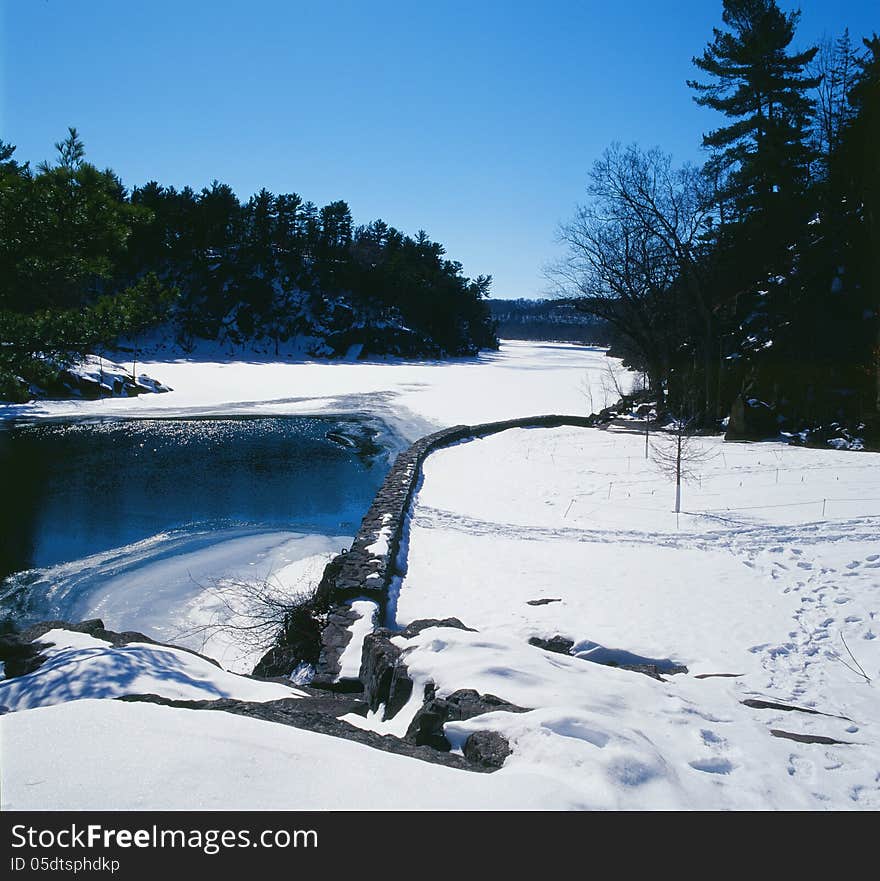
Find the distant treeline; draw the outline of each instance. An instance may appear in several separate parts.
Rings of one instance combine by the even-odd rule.
[[[591,168],[586,201],[561,231],[570,252],[552,271],[560,291],[576,307],[605,320],[616,329],[615,350],[649,379],[652,393],[666,409],[712,429],[736,406],[761,404],[781,430],[796,431],[837,423],[880,439],[880,37],[853,40],[848,33],[797,52],[792,47],[800,12],[783,13],[774,0],[722,0],[722,21],[702,53],[693,59],[698,78],[688,83],[698,104],[718,112],[719,127],[703,136],[708,161],[701,167],[677,166],[661,150],[613,144]]]
[[[508,300],[490,299],[488,303],[491,315],[496,324],[497,334],[502,339],[551,341],[579,343],[588,345],[611,346],[613,338],[613,330],[607,321],[577,308],[570,303],[544,299],[531,300],[523,299]]]
[[[26,400],[30,386],[51,384],[53,373],[82,354],[152,330],[188,347],[201,338],[243,345],[256,341],[277,354],[283,345],[296,340],[308,354],[332,357],[348,353],[443,357],[470,354],[498,345],[486,301],[492,277],[465,278],[460,264],[446,258],[444,248],[421,230],[414,238],[379,220],[356,228],[347,202],[337,201],[320,208],[295,193],[275,195],[264,189],[243,203],[228,185],[216,182],[200,191],[163,186],[154,181],[128,191],[112,170],[101,171],[86,161],[84,145],[75,129],[57,145],[57,161],[32,168],[15,160],[13,146],[0,142],[0,400]]]

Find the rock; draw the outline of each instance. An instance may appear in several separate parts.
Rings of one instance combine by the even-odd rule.
[[[289,673],[302,663],[302,659],[296,646],[275,646],[267,651],[252,671],[253,676],[264,678],[279,677]]]
[[[45,659],[41,652],[49,646],[45,644],[22,640],[18,634],[7,634],[0,637],[0,660],[3,664],[5,679],[29,674],[41,666]]]
[[[25,629],[19,633],[6,634],[0,637],[0,659],[4,664],[5,678],[26,675],[38,669],[47,658],[43,653],[49,644],[40,642],[41,638],[51,630],[59,629],[86,634],[117,647],[133,642],[152,644],[187,652],[209,662],[215,666],[220,666],[216,660],[183,647],[158,642],[141,633],[133,631],[116,632],[105,629],[102,619],[93,619],[77,623],[73,623],[60,620],[41,622]]]
[[[366,709],[363,702],[346,696],[322,693],[306,688],[309,697],[300,699],[283,699],[259,703],[227,699],[196,701],[173,700],[152,694],[126,696],[118,700],[129,702],[143,702],[196,711],[221,711],[320,733],[353,741],[379,750],[464,770],[488,772],[496,769],[491,765],[471,763],[461,756],[436,751],[390,735],[380,735],[373,731],[361,729],[337,717],[352,712],[362,714]],[[331,774],[335,769],[327,769]]]
[[[648,664],[629,664],[631,665],[609,663],[605,665],[621,669],[641,673],[659,681],[665,681],[660,674],[660,670],[656,665]]]
[[[542,598],[538,599],[526,601],[526,604],[533,606],[539,606],[563,601],[560,598]]]
[[[404,706],[411,696],[413,684],[402,661],[402,650],[392,643],[391,638],[396,634],[385,628],[379,628],[365,636],[364,640],[359,678],[364,687],[364,699],[372,711],[377,711],[381,703],[385,705],[385,718],[390,719]]]
[[[339,647],[347,645],[351,638],[351,634],[348,629],[348,626],[341,626],[331,622],[322,632],[322,645],[329,647]]]
[[[753,397],[748,398],[742,394],[734,400],[732,405],[725,440],[761,440],[769,438],[775,438],[779,432],[779,424],[775,413],[769,405]]]
[[[285,617],[284,627],[272,646],[254,668],[253,674],[259,676],[287,676],[295,668],[304,662],[313,666],[317,664],[322,647],[320,618],[313,600],[289,609]]]
[[[492,731],[477,731],[470,735],[463,746],[464,757],[470,762],[481,767],[494,770],[500,768],[512,751],[507,740],[502,734]]]
[[[852,721],[849,717],[841,716],[834,714],[824,713],[815,709],[786,704],[758,699],[746,699],[741,701],[742,705],[757,709],[762,709],[775,710],[787,712],[798,712],[813,715],[820,715],[835,718],[845,719],[847,721]]]
[[[802,734],[776,729],[771,729],[770,734],[775,737],[787,739],[806,744],[841,745],[849,745],[853,742],[844,741],[821,735]]]
[[[531,637],[528,641],[530,645],[552,652],[563,654],[569,654],[574,645],[574,641],[564,637],[557,635],[549,639],[545,639],[538,637]]]
[[[412,721],[405,736],[419,745],[428,745],[443,751],[449,750],[451,746],[443,733],[443,725],[449,721],[463,721],[489,712],[502,711],[519,713],[529,711],[525,708],[519,707],[491,694],[482,695],[471,689],[458,690],[445,698],[436,698],[433,684],[426,687],[425,702]]]
[[[637,672],[647,675],[660,681],[665,681],[662,676],[667,675],[687,674],[689,669],[685,666],[670,663],[661,665],[655,664],[610,664],[607,666],[615,666],[621,669]]]
[[[420,619],[411,623],[403,630],[398,634],[407,639],[411,639],[426,629],[433,627],[445,627],[459,629],[471,632],[477,632],[472,628],[465,626],[458,618],[453,617],[442,619]]]

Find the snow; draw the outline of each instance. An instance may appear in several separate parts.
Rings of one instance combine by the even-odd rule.
[[[1,717],[3,808],[448,809],[880,809],[880,458],[877,454],[700,439],[679,516],[673,512],[674,486],[656,465],[663,438],[651,437],[648,461],[639,422],[631,429],[515,429],[434,452],[427,460],[399,559],[406,565],[388,624],[400,628],[418,618],[455,616],[477,632],[433,627],[408,640],[395,636],[414,684],[412,699],[390,720],[379,712],[345,718],[360,727],[402,737],[430,680],[441,696],[466,687],[493,694],[528,710],[523,713],[497,712],[444,727],[456,750],[473,730],[494,729],[507,736],[513,752],[494,775],[463,772],[369,749],[362,745],[254,719],[90,698],[140,690],[212,697],[286,687],[237,677],[187,655],[140,644],[118,649],[70,638],[35,677],[0,681],[0,703],[20,710]],[[200,360],[144,363],[143,368],[176,391],[128,400],[41,402],[1,409],[0,418],[354,412],[378,415],[408,440],[448,425],[547,413],[588,413],[618,398],[603,350],[558,344],[504,343],[500,352],[448,363],[252,361],[226,364]],[[688,671],[659,680],[601,663],[635,661],[686,665]],[[346,672],[359,667],[358,649],[376,610],[357,600],[361,616],[343,660]],[[121,613],[138,610],[138,586],[121,575],[106,597]],[[194,594],[185,612],[196,629],[223,611]],[[572,639],[572,654],[553,653],[529,644],[529,637]],[[774,736],[773,730],[832,738],[845,744],[802,743]],[[210,561],[191,558],[169,568],[172,583],[194,562],[207,574]],[[815,710],[815,714],[745,706],[747,699]],[[274,564],[272,570],[289,590],[300,576]],[[207,647],[228,657],[219,637]],[[253,545],[255,556],[270,553],[270,545]],[[382,551],[381,529],[372,550]]]
[[[101,393],[110,397],[120,393],[124,386],[131,384],[137,385],[137,392],[165,393],[171,390],[143,372],[133,376],[134,362],[130,368],[102,357],[88,354],[81,362],[65,368],[65,374],[70,377],[96,384],[100,389]]]
[[[301,593],[318,583],[328,559],[350,543],[350,537],[314,535],[271,529],[230,528],[208,530],[202,527],[162,533],[140,542],[26,574],[32,593],[42,593],[40,615],[43,619],[82,620],[99,617],[110,630],[137,630],[157,640],[177,644],[210,655],[228,669],[243,673],[250,672],[269,646],[273,632],[249,633],[241,629],[260,614],[260,595],[279,600]]]
[[[357,679],[359,674],[364,638],[369,633],[374,629],[374,623],[378,608],[377,604],[370,600],[363,599],[354,601],[350,605],[351,610],[360,616],[348,629],[351,635],[351,639],[339,660],[340,670],[336,680],[347,679]]]
[[[719,438],[703,439],[699,471],[683,492],[685,514],[671,513],[675,487],[644,455],[644,436],[632,431],[560,428],[515,430],[436,452],[428,459],[411,518],[407,567],[395,610],[397,627],[421,618],[456,616],[478,633],[434,627],[409,640],[396,638],[415,681],[434,681],[440,696],[469,687],[531,709],[527,714],[498,713],[445,727],[459,747],[470,732],[487,726],[506,734],[514,750],[499,775],[517,770],[569,785],[585,807],[661,809],[880,808],[880,703],[877,692],[880,666],[880,458],[877,454],[828,452],[770,444],[726,444]],[[631,656],[686,665],[690,671],[659,682],[644,675],[591,662],[583,656],[632,664]],[[853,745],[802,744],[770,735],[771,729],[833,737]],[[573,639],[573,655],[552,653],[528,644],[530,636]],[[828,715],[753,709],[741,703],[750,698],[809,708]],[[540,598],[561,600],[536,607],[527,601]]]
[[[267,612],[266,601],[283,604],[307,593],[319,583],[325,567],[338,549],[347,545],[349,540],[339,537],[287,535],[285,540],[272,548],[272,561],[278,568],[259,567],[242,575],[226,570],[213,586],[196,594],[188,604],[179,620],[183,625],[175,642],[197,650],[219,661],[226,669],[241,673],[250,673],[268,649],[274,637],[274,627],[264,628],[262,633],[249,630]],[[306,671],[300,671],[299,684],[306,684],[303,678],[309,678]],[[281,553],[290,555],[286,564],[278,561]],[[320,553],[306,553],[311,549],[322,548]]]
[[[25,404],[0,406],[0,418],[78,418],[100,416],[153,417],[188,415],[366,413],[381,417],[409,442],[440,427],[489,421],[543,413],[590,413],[617,399],[611,368],[626,382],[617,362],[606,357],[604,349],[565,344],[503,341],[500,351],[449,361],[355,361],[277,360],[262,355],[239,361],[225,361],[219,352],[208,360],[138,361],[139,368],[174,390],[163,394],[99,401],[36,401]]]
[[[179,649],[145,643],[130,643],[117,647],[88,635],[55,628],[39,638],[38,642],[52,645],[44,653],[48,659],[33,673],[0,681],[0,704],[12,712],[89,699],[111,699],[126,695],[151,694],[178,700],[210,700],[226,698],[261,702],[302,696],[302,692],[278,683],[258,681],[226,672],[203,658]],[[21,756],[15,752],[16,767]]]
[[[394,810],[404,808],[435,810],[522,808],[548,808],[563,803],[577,808],[576,794],[567,787],[527,773],[484,775],[443,767],[372,749],[363,745],[273,723],[217,712],[192,711],[144,704],[86,700],[0,716],[0,739],[7,757],[0,770],[1,810],[100,810],[110,806],[119,810]]]
[[[366,552],[374,556],[386,556],[389,552],[389,540],[391,536],[391,532],[390,528],[383,527],[379,532],[374,542],[364,548]]]

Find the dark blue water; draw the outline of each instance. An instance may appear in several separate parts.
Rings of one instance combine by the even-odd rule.
[[[0,578],[25,569],[46,567],[128,545],[165,531],[198,524],[272,527],[336,535],[353,535],[388,469],[388,439],[380,425],[353,419],[298,417],[242,418],[45,423],[0,428]]]

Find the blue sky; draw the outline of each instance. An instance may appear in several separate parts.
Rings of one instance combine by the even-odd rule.
[[[494,297],[536,296],[543,288],[541,267],[559,253],[554,230],[580,200],[590,164],[612,140],[662,146],[680,160],[700,161],[700,135],[720,122],[715,114],[695,106],[684,81],[695,74],[690,57],[699,54],[720,21],[721,0],[597,2],[349,2],[286,0],[151,0],[146,4],[111,0],[0,0],[0,138],[18,145],[18,159],[47,159],[69,124],[79,128],[92,163],[115,168],[129,187],[154,178],[162,183],[200,188],[219,178],[244,197],[264,186],[275,192],[295,191],[321,205],[341,197],[350,203],[357,223],[379,217],[410,233],[424,227],[470,275],[494,274]],[[803,0],[798,46],[849,27],[854,38],[880,29],[876,0]]]

